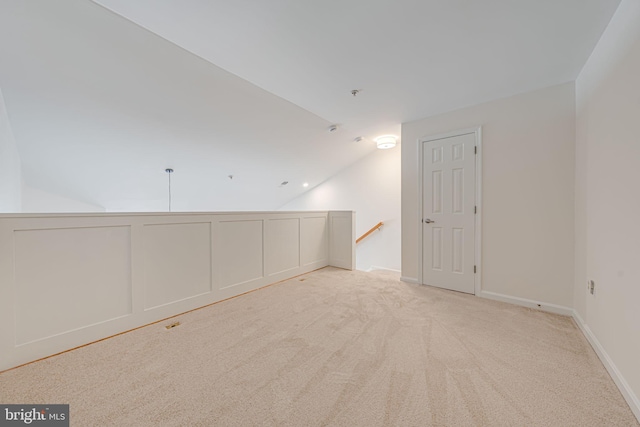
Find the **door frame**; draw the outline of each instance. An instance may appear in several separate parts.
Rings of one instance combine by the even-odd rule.
[[[476,271],[474,275],[474,294],[479,296],[482,289],[482,261],[481,252],[482,199],[481,195],[482,183],[482,161],[482,126],[472,128],[462,129],[445,133],[422,137],[418,139],[418,160],[418,198],[419,202],[418,209],[419,232],[418,243],[418,278],[419,284],[424,285],[423,270],[424,256],[423,252],[424,248],[424,233],[422,220],[424,216],[423,208],[424,204],[423,196],[424,168],[424,157],[423,149],[424,143],[436,140],[470,134],[474,134],[477,151],[475,158],[475,198],[477,210],[475,217],[474,250],[474,264],[476,267]]]

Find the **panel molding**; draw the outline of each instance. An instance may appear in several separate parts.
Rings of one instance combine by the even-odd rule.
[[[355,214],[350,211],[333,211],[329,213],[329,240],[330,254],[329,265],[346,269],[353,270],[356,264],[355,251]]]
[[[431,250],[431,263],[432,269],[439,271],[443,271],[443,267],[442,263],[444,242],[443,235],[441,227],[431,227],[431,237],[432,241]]]
[[[211,222],[196,222],[186,223],[176,222],[163,224],[144,224],[143,229],[144,267],[144,311],[149,310],[212,292],[211,239]]]
[[[81,331],[86,328],[96,327],[102,325],[109,324],[109,323],[129,317],[133,313],[128,313],[123,315],[110,318],[99,321],[93,323],[87,324],[77,328],[71,329],[40,338],[34,339],[34,340],[22,343],[16,343],[14,347],[19,348],[24,346],[28,346],[54,338],[63,336]]]
[[[246,218],[240,217],[225,218],[214,223],[216,245],[214,249],[215,266],[218,286],[218,291],[257,281],[265,277],[265,218]]]
[[[456,168],[458,169],[452,169],[452,202],[453,204],[452,209],[452,213],[457,214],[464,214],[464,169]]]
[[[464,273],[464,229],[462,228],[457,228],[453,227],[452,230],[452,255],[453,253],[452,262],[452,271],[456,273]]]
[[[432,172],[432,204],[433,208],[431,213],[442,213],[443,205],[443,198],[444,194],[442,174],[442,170],[436,170]]]
[[[281,281],[331,265],[349,269],[355,268],[355,214],[350,211],[311,211],[307,212],[260,212],[112,214],[42,214],[34,215],[0,214],[0,296],[0,371],[8,369],[97,341]],[[69,329],[43,334],[35,340],[25,339],[18,346],[16,338],[16,281],[14,265],[22,262],[24,267],[41,267],[47,257],[46,250],[34,258],[28,250],[15,251],[14,232],[57,230],[55,239],[43,239],[53,248],[58,240],[65,242],[58,256],[65,261],[53,280],[34,279],[28,284],[36,294],[40,286],[55,287],[65,285],[66,271],[73,272],[73,253],[82,255],[83,230],[107,230],[93,238],[99,244],[101,235],[110,236],[109,230],[124,226],[128,231],[128,242],[119,241],[116,247],[129,249],[106,251],[105,266],[124,253],[130,269],[117,277],[121,285],[127,283],[128,313],[95,321],[91,316]],[[193,280],[201,282],[184,292],[163,288],[178,280],[170,277],[163,283],[162,267],[152,273],[153,266],[174,260],[182,268],[190,269],[191,255],[198,258],[192,262],[198,267]],[[247,253],[240,244],[234,264],[229,262],[229,249],[221,239],[237,240],[232,230],[226,237],[220,225],[233,223],[258,224],[248,248],[255,253],[254,259],[246,260]],[[145,285],[147,280],[156,280],[161,295],[151,307],[145,307]],[[283,231],[292,242],[286,251],[280,251],[277,244],[281,227],[274,227],[267,238],[266,233],[269,222],[284,225]],[[45,304],[42,316],[34,325],[36,334],[46,326],[46,322],[56,309]],[[230,275],[241,279],[227,283],[220,282],[220,271],[224,268],[236,268]],[[187,254],[177,253],[175,248],[165,253],[160,245],[187,245]],[[265,275],[267,257],[273,262],[274,270]],[[255,265],[248,277],[240,277],[252,261]],[[97,274],[105,267],[99,262],[89,273]],[[268,238],[277,243],[271,249],[267,243]],[[72,311],[69,315],[72,322],[79,321]],[[208,291],[200,293],[204,282]],[[275,247],[276,253],[265,254]],[[96,300],[87,304],[101,304]],[[90,311],[93,307],[82,307]]]
[[[14,333],[16,346],[22,346],[29,343],[44,340],[91,325],[130,315],[133,311],[131,296],[131,256],[130,252],[131,232],[130,225],[103,227],[51,227],[13,230],[13,247],[14,269],[12,278],[15,326]]]
[[[300,225],[300,249],[301,257],[300,261],[302,266],[306,266],[322,262],[329,263],[329,249],[328,216],[303,216]],[[313,224],[316,224],[316,228],[312,228]]]
[[[301,218],[297,217],[281,217],[266,220],[264,226],[265,235],[264,244],[264,276],[269,277],[298,269],[301,265]]]

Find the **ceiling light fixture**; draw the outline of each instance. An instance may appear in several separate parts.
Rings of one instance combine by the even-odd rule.
[[[396,146],[397,142],[397,137],[396,137],[392,135],[385,135],[379,137],[375,139],[377,146],[378,149],[388,149],[393,148]]]
[[[304,184],[303,182],[303,187],[305,187],[305,188],[309,186],[309,183],[305,182]]]
[[[336,131],[337,131],[338,127],[338,125],[334,125],[336,124],[332,125],[328,128],[328,131],[332,133]]]
[[[354,137],[354,142],[358,142],[356,143],[363,141],[364,138],[360,136],[359,136],[355,138]]]

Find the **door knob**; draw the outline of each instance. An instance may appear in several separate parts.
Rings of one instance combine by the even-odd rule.
[[[428,223],[427,224],[431,223],[435,223],[436,222],[432,220],[427,218],[428,219],[424,219],[424,223]]]

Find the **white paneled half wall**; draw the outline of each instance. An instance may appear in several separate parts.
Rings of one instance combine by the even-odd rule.
[[[234,296],[329,265],[349,269],[355,268],[355,214],[350,211],[315,211],[308,212],[195,213],[183,214],[77,214],[0,215],[0,371],[79,346]]]

